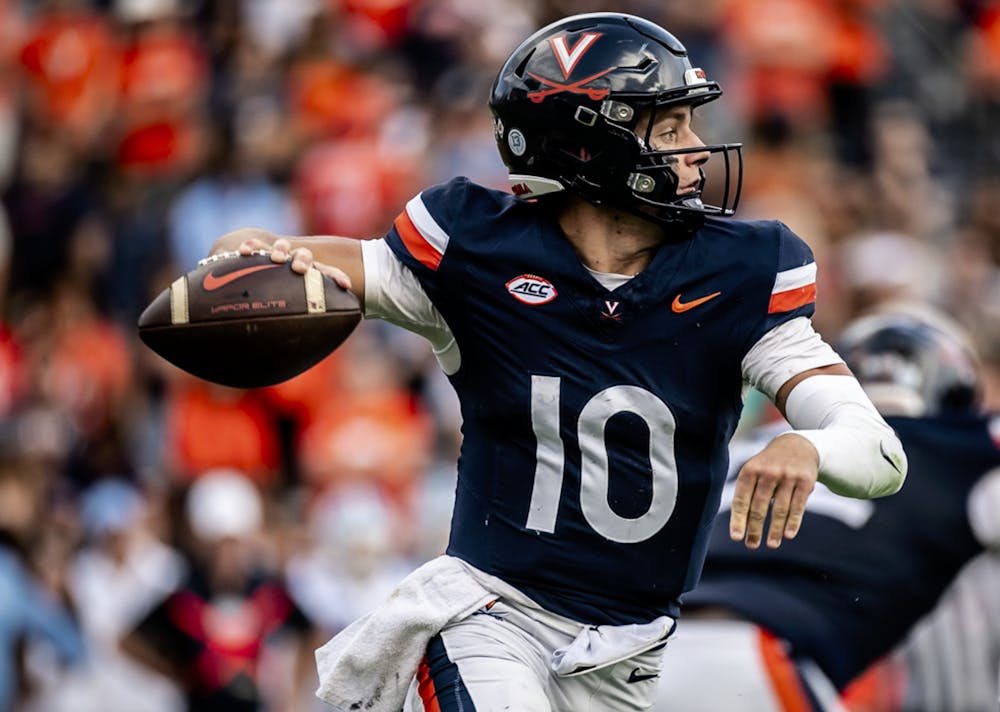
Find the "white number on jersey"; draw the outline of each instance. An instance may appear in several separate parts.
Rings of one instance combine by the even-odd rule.
[[[607,539],[621,543],[637,543],[652,537],[667,523],[675,508],[678,480],[674,447],[675,419],[668,406],[654,394],[640,387],[619,385],[606,389],[591,398],[582,409],[577,424],[577,435],[581,453],[581,509],[589,525]],[[531,418],[536,441],[536,468],[526,528],[551,533],[555,530],[564,472],[564,448],[560,433],[559,411],[561,378],[533,375],[531,383]],[[609,500],[610,470],[605,438],[606,425],[614,415],[628,411],[644,419],[649,431],[649,459],[652,472],[652,494],[650,506],[644,514],[634,518],[622,517],[612,510]]]

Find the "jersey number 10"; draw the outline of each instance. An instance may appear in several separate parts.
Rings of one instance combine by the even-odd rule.
[[[580,504],[582,513],[590,527],[607,539],[621,543],[638,543],[655,535],[671,517],[676,503],[678,480],[674,447],[675,419],[668,406],[653,393],[638,386],[617,385],[597,393],[582,407],[577,424],[577,437],[581,458]],[[526,528],[551,534],[555,530],[564,475],[564,446],[560,433],[560,395],[561,379],[557,377],[531,375],[531,419],[536,442],[536,467]],[[652,473],[652,495],[650,505],[646,512],[635,518],[623,517],[614,512],[609,501],[610,468],[605,438],[606,425],[614,415],[628,411],[643,419],[649,430],[649,461]]]

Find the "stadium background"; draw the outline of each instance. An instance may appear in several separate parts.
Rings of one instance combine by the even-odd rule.
[[[136,340],[135,319],[148,300],[205,254],[218,234],[251,224],[282,232],[380,236],[412,193],[459,173],[502,189],[506,177],[495,151],[486,99],[492,77],[510,50],[533,28],[566,14],[608,8],[569,0],[112,0],[0,1],[0,498],[0,543],[16,552],[16,566],[0,566],[0,608],[15,611],[4,584],[27,577],[73,614],[88,655],[81,659],[70,629],[19,641],[16,621],[0,616],[0,660],[16,662],[17,710],[177,710],[176,691],[121,659],[117,643],[179,577],[184,560],[197,560],[201,545],[228,533],[240,540],[238,556],[281,576],[308,622],[251,655],[257,685],[272,709],[317,709],[307,651],[371,605],[405,571],[441,550],[447,530],[460,423],[453,396],[422,341],[390,326],[365,323],[343,348],[307,374],[274,388],[243,392],[200,383],[154,357]],[[744,141],[746,165],[741,217],[779,217],[810,243],[820,263],[817,329],[832,341],[848,319],[876,302],[902,296],[930,300],[967,325],[984,357],[988,406],[1000,407],[1000,2],[985,0],[701,0],[697,3],[616,1],[613,8],[647,16],[675,32],[727,95],[698,114],[705,141]],[[187,502],[195,481],[227,482],[226,472],[254,485],[262,507]],[[40,599],[19,602],[24,614],[61,620],[59,609]],[[769,416],[759,399],[750,400],[747,423]]]

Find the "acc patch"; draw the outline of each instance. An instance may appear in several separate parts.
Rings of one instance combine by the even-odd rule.
[[[545,304],[555,299],[558,293],[552,283],[542,277],[531,274],[523,274],[508,281],[505,286],[508,292],[516,299],[526,304],[533,305]]]

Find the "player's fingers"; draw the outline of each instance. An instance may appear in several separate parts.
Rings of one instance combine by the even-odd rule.
[[[269,249],[270,246],[261,240],[253,237],[242,242],[237,248],[239,253],[244,256],[247,256],[255,252]]]
[[[744,468],[737,477],[731,508],[730,525],[730,538],[735,541],[742,541],[746,534],[747,518],[757,479]]]
[[[755,549],[759,547],[763,534],[764,525],[777,483],[776,478],[766,475],[759,475],[747,515],[747,527],[745,543],[748,548]]]
[[[767,537],[767,546],[771,548],[777,548],[781,543],[791,511],[793,494],[795,490],[796,483],[793,479],[785,478],[775,490],[771,507],[770,520]]]
[[[303,274],[314,264],[313,253],[308,248],[297,248],[290,253],[291,261],[291,267],[293,271],[298,273]]]
[[[329,277],[342,288],[349,290],[353,287],[350,277],[342,270],[331,265],[314,261],[313,266],[317,268],[321,273]]]
[[[291,243],[289,240],[282,238],[278,238],[270,247],[270,257],[273,262],[282,263],[287,262],[291,256]]]
[[[788,539],[793,539],[797,534],[800,528],[806,507],[807,500],[813,488],[812,483],[805,483],[799,482],[792,494],[789,516],[784,529],[784,536]]]

